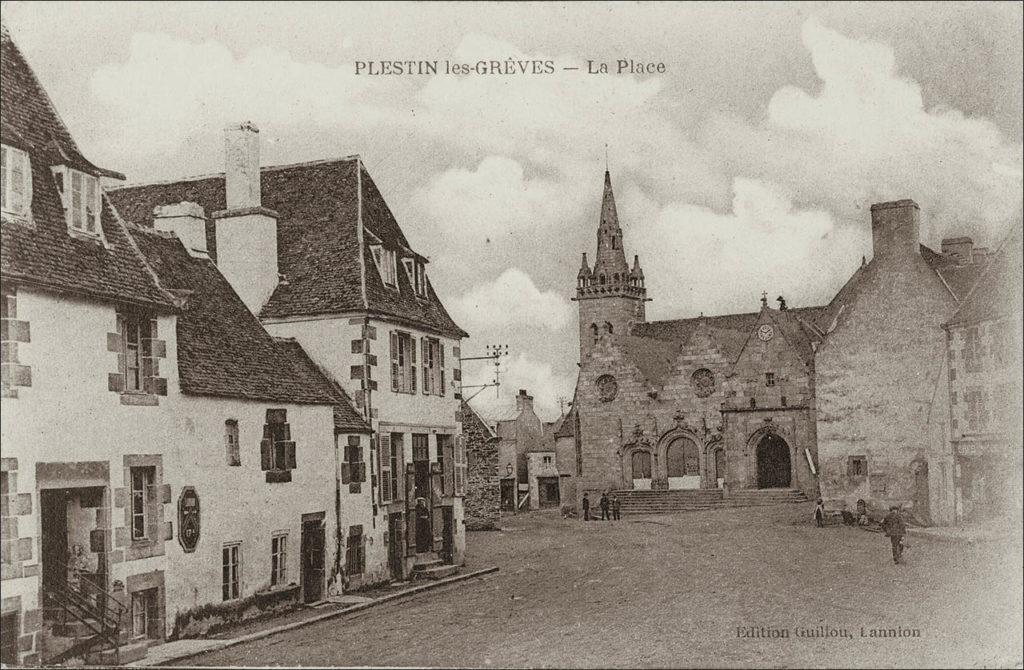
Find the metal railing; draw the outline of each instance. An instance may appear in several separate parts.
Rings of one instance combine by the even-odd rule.
[[[65,626],[70,622],[78,622],[92,633],[84,640],[76,643],[56,656],[47,659],[47,663],[58,663],[69,658],[85,655],[100,643],[105,643],[115,650],[115,659],[119,662],[121,639],[121,626],[128,609],[127,605],[112,593],[105,590],[94,575],[79,574],[77,586],[67,585],[46,588],[44,592],[46,609],[57,614],[58,622]]]

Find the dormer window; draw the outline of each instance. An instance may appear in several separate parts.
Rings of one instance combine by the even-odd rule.
[[[28,154],[22,150],[4,145],[0,148],[2,155],[0,162],[2,166],[2,180],[0,180],[0,199],[3,203],[0,207],[4,213],[19,216],[28,216],[31,203],[31,172]]]
[[[100,218],[102,206],[102,190],[97,177],[65,166],[52,168],[61,194],[69,228],[73,230],[93,236],[99,236],[101,232]]]
[[[405,258],[402,262],[410,282],[418,296],[422,297],[426,297],[426,286],[425,267],[423,263],[411,258]]]
[[[371,249],[374,260],[381,278],[385,285],[395,288],[398,288],[397,257],[394,251],[386,249],[379,245],[373,245]]]

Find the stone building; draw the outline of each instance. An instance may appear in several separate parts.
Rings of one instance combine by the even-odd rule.
[[[227,127],[225,137],[226,173],[122,188],[110,196],[127,219],[150,226],[157,208],[182,201],[196,203],[205,214],[196,222],[198,239],[205,235],[209,255],[270,334],[294,339],[325,374],[350,390],[360,416],[374,431],[374,440],[367,448],[351,450],[349,490],[366,497],[372,511],[368,521],[346,529],[346,537],[356,536],[367,566],[375,566],[366,579],[407,578],[418,566],[463,563],[465,547],[463,500],[466,483],[465,447],[458,418],[461,400],[460,340],[467,334],[454,323],[434,291],[426,267],[428,260],[413,250],[359,156],[280,166],[262,166],[259,157],[259,132],[250,122]]]
[[[911,505],[923,481],[933,488],[929,502],[917,495],[921,521],[950,519],[952,491],[945,394],[934,393],[944,375],[941,324],[948,320],[977,277],[981,263],[956,260],[953,247],[940,255],[921,245],[917,205],[908,200],[872,206],[874,259],[866,261],[829,305],[793,308],[780,295],[774,308],[763,293],[759,310],[747,313],[647,322],[645,277],[637,256],[630,267],[626,259],[610,177],[606,171],[594,268],[584,254],[574,298],[579,305],[580,367],[573,408],[556,433],[556,445],[576,448],[576,499],[608,489],[722,489],[725,495],[738,490],[793,488],[812,498],[820,492],[837,504],[854,504],[861,498],[880,505],[894,499]],[[928,463],[937,471],[929,480]]]
[[[557,422],[551,423],[542,422],[534,410],[533,399],[525,389],[520,389],[516,397],[516,409],[507,416],[495,421],[495,433],[500,438],[498,469],[502,487],[501,502],[503,511],[514,512],[526,507],[530,509],[559,506],[562,500],[562,487],[556,456],[554,434],[558,426]]]
[[[1022,248],[1021,229],[1016,227],[999,248],[975,287],[945,325],[948,367],[951,445],[954,466],[957,522],[983,522],[1007,516],[1019,527],[1022,502],[1021,480],[1022,464],[1022,362],[1021,358],[1022,326]],[[971,264],[976,251],[968,237],[958,240],[958,262]]]
[[[461,410],[462,431],[466,441],[467,471],[466,493],[464,500],[466,526],[467,530],[497,530],[500,519],[501,493],[499,473],[499,462],[498,444],[500,440],[494,432],[467,402],[463,400]]]
[[[0,215],[0,274],[2,293],[2,518],[3,664],[50,663],[93,652],[93,660],[108,663],[114,659],[95,650],[122,638],[120,662],[128,662],[167,636],[325,596],[340,548],[326,537],[336,529],[337,454],[369,450],[369,430],[344,393],[332,386],[294,343],[275,340],[251,313],[207,254],[204,235],[196,235],[197,207],[173,203],[153,214],[152,225],[142,227],[126,222],[99,180],[124,178],[85,159],[6,29],[2,33],[2,211]],[[372,510],[358,498],[344,502],[347,517],[372,524]],[[73,638],[88,624],[101,631],[79,643]],[[70,621],[53,621],[51,614],[67,610]]]

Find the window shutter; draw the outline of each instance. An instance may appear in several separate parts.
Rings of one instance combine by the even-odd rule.
[[[341,484],[348,484],[352,482],[351,473],[351,464],[347,462],[343,462],[341,465]]]
[[[439,369],[440,368],[439,376],[440,384],[440,388],[436,390],[438,395],[444,396],[446,391],[445,366],[445,361],[444,342],[439,340],[438,343]]]
[[[354,477],[354,481],[365,483],[366,481],[366,462],[361,461],[355,465],[357,471],[352,474],[357,475],[359,477]]]
[[[267,471],[272,469],[272,440],[264,438],[266,439],[261,440],[260,446],[261,452],[261,470]]]
[[[431,391],[431,382],[429,364],[430,357],[429,352],[430,343],[429,338],[421,338],[422,354],[423,380],[422,389],[423,395],[429,395]]]
[[[413,463],[405,464],[406,485],[405,489],[407,503],[407,507],[411,510],[415,508],[416,497],[415,484],[415,467]]]
[[[296,446],[294,441],[285,441],[286,465],[286,469],[294,469],[297,467],[296,462]]]
[[[390,469],[390,458],[391,440],[390,435],[379,435],[379,445],[378,462],[380,470],[381,492],[381,502],[387,502],[392,499]]]
[[[454,460],[454,451],[452,439],[446,435],[442,449],[444,469],[443,475],[444,479],[444,483],[443,488],[445,497],[454,495],[455,489],[455,470],[456,464]]]
[[[438,505],[434,505],[432,512],[433,551],[440,552],[443,547],[443,509]]]
[[[409,376],[409,391],[415,395],[417,388],[417,359],[416,355],[417,343],[415,337],[409,336],[409,343],[410,359],[407,363],[407,368]]]
[[[394,331],[390,331],[390,347],[391,369],[391,384],[393,392],[399,392],[399,377],[398,354],[398,334]]]

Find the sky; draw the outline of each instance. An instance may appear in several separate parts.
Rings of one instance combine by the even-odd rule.
[[[86,155],[98,165],[122,172],[134,183],[223,171],[223,126],[251,119],[260,129],[265,166],[360,154],[414,248],[431,260],[427,273],[446,306],[471,337],[462,346],[464,356],[483,355],[487,344],[508,344],[499,390],[483,389],[472,403],[486,416],[506,413],[520,387],[530,391],[543,420],[557,418],[560,398],[571,399],[578,368],[578,325],[573,296],[581,252],[594,253],[604,169],[611,171],[627,255],[638,254],[647,279],[649,320],[756,311],[763,290],[795,307],[826,303],[870,251],[870,204],[911,197],[921,206],[924,243],[937,249],[943,237],[971,235],[980,246],[997,246],[1009,227],[1022,225],[1022,4],[942,3],[430,4],[378,3],[2,3],[3,18]],[[551,74],[444,74],[443,62],[552,60]],[[387,76],[356,74],[357,61],[438,60],[437,75]],[[463,377],[466,385],[492,381],[493,366],[467,360]],[[619,59],[655,65],[654,73],[614,74]],[[611,74],[587,74],[587,62],[611,64]]]

